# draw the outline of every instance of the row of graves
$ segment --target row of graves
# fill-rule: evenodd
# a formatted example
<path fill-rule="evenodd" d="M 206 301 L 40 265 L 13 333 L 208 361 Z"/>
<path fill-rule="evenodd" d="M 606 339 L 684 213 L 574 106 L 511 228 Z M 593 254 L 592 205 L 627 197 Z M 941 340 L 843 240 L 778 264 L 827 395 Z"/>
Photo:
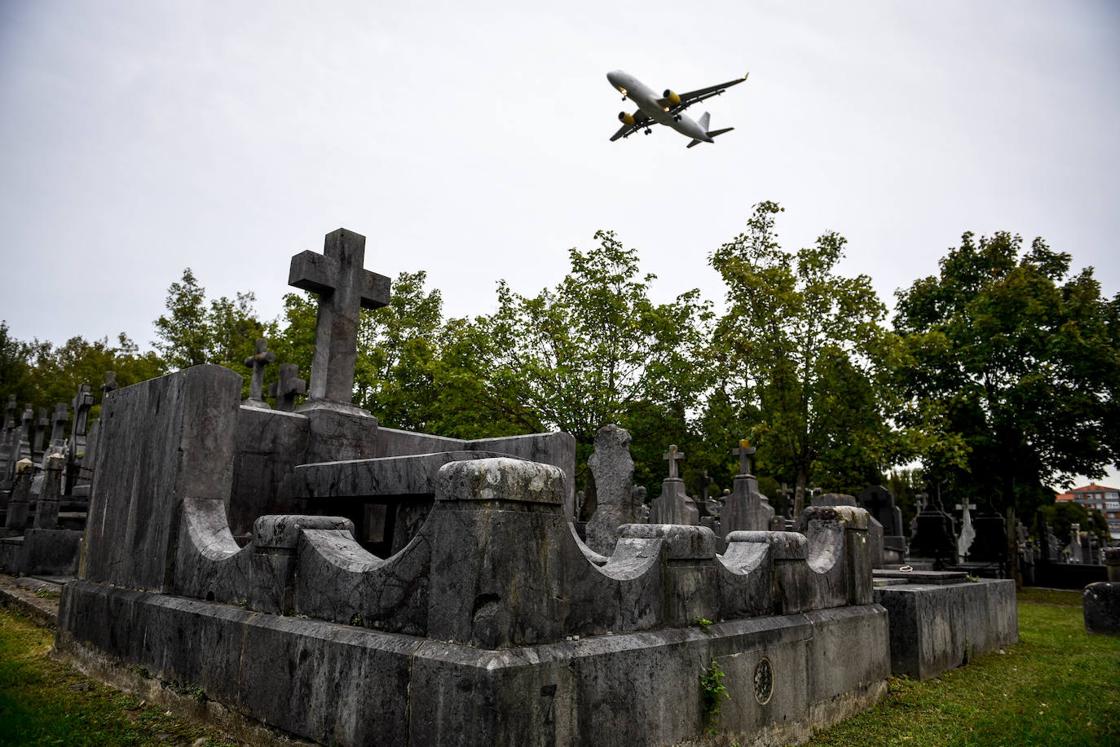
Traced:
<path fill-rule="evenodd" d="M 71 577 L 76 573 L 81 539 L 87 517 L 98 427 L 96 422 L 90 428 L 88 416 L 96 401 L 88 383 L 82 383 L 70 404 L 58 403 L 51 414 L 44 408 L 37 415 L 29 405 L 19 410 L 14 394 L 9 398 L 0 423 L 0 572 L 16 575 L 37 575 L 51 577 Z M 102 398 L 117 387 L 114 372 L 107 372 L 101 387 Z"/>
<path fill-rule="evenodd" d="M 877 487 L 858 497 L 819 494 L 797 518 L 778 517 L 752 474 L 753 446 L 738 444 L 739 473 L 724 499 L 695 501 L 678 475 L 679 449 L 667 449 L 668 476 L 650 503 L 634 485 L 628 433 L 614 425 L 600 430 L 589 465 L 596 484 L 596 508 L 586 526 L 577 521 L 575 441 L 563 432 L 471 441 L 387 428 L 351 402 L 359 309 L 386 305 L 390 280 L 363 268 L 365 237 L 342 229 L 327 235 L 324 253 L 302 252 L 291 259 L 289 283 L 319 295 L 317 341 L 308 387 L 289 369 L 269 406 L 262 395 L 263 367 L 274 362 L 263 344 L 258 348 L 247 402 L 239 375 L 218 366 L 201 365 L 104 394 L 94 453 L 77 578 L 62 586 L 56 652 L 121 687 L 192 708 L 177 692 L 205 693 L 208 712 L 240 727 L 339 745 L 524 744 L 661 745 L 707 737 L 743 743 L 793 743 L 878 701 L 892 672 L 928 676 L 1018 637 L 1013 583 L 997 579 L 968 582 L 952 571 L 897 570 L 908 554 L 900 514 L 888 492 Z"/>
<path fill-rule="evenodd" d="M 713 531 L 717 553 L 727 556 L 744 537 L 809 536 L 805 557 L 810 566 L 827 564 L 836 550 L 812 542 L 811 522 L 825 516 L 857 514 L 866 530 L 861 536 L 872 578 L 874 600 L 888 611 L 891 673 L 927 679 L 966 663 L 973 656 L 1017 642 L 1017 611 L 1014 581 L 1006 579 L 1006 560 L 995 553 L 986 556 L 976 542 L 971 562 L 962 562 L 955 549 L 951 557 L 941 555 L 942 548 L 958 547 L 952 517 L 939 510 L 936 527 L 946 532 L 936 542 L 930 538 L 935 508 L 925 504 L 906 533 L 901 513 L 891 493 L 881 486 L 871 486 L 857 496 L 812 490 L 811 505 L 797 520 L 777 515 L 767 496 L 762 494 L 750 467 L 755 450 L 745 438 L 731 453 L 740 461 L 732 489 L 721 498 L 696 499 L 687 495 L 678 465 L 685 455 L 671 445 L 664 456 L 670 466 L 658 497 L 645 506 L 643 489 L 632 484 L 633 464 L 629 451 L 630 435 L 614 424 L 599 431 L 589 466 L 594 476 L 597 492 L 597 509 L 582 532 L 590 549 L 605 556 L 613 552 L 625 532 L 642 523 L 700 526 Z M 985 541 L 1006 548 L 1007 539 L 1001 516 L 976 520 Z M 973 574 L 983 569 L 993 578 L 981 578 Z M 968 504 L 962 506 L 969 527 Z"/>

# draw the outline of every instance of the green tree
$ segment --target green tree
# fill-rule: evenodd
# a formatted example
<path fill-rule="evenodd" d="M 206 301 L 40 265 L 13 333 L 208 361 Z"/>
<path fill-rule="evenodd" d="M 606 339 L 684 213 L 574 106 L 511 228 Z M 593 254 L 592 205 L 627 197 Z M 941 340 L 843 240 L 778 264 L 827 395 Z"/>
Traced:
<path fill-rule="evenodd" d="M 0 323 L 0 400 L 6 405 L 9 394 L 15 394 L 21 411 L 25 404 L 31 404 L 34 409 L 52 409 L 56 403 L 70 404 L 81 383 L 88 383 L 96 394 L 106 371 L 115 371 L 118 385 L 125 386 L 160 375 L 166 368 L 156 353 L 150 351 L 141 353 L 135 343 L 122 332 L 112 344 L 107 337 L 91 341 L 79 336 L 71 338 L 59 346 L 36 340 L 31 343 L 20 342 L 9 335 L 6 325 Z"/>
<path fill-rule="evenodd" d="M 31 362 L 32 350 L 30 345 L 12 337 L 6 321 L 0 321 L 0 411 L 7 407 L 9 395 L 16 395 L 18 407 L 22 408 L 31 396 L 34 387 Z M 14 416 L 20 417 L 22 410 Z"/>
<path fill-rule="evenodd" d="M 834 232 L 823 233 L 812 246 L 791 253 L 781 249 L 775 229 L 775 218 L 784 209 L 774 202 L 758 203 L 744 233 L 717 249 L 709 259 L 727 285 L 726 312 L 716 327 L 714 344 L 725 378 L 723 396 L 746 422 L 756 419 L 751 430 L 758 439 L 760 469 L 795 485 L 799 500 L 812 480 L 836 489 L 855 489 L 871 481 L 879 482 L 886 469 L 901 453 L 900 441 L 889 419 L 895 399 L 890 375 L 898 350 L 897 340 L 884 325 L 886 310 L 866 275 L 844 276 L 835 269 L 843 257 L 846 240 Z"/>
<path fill-rule="evenodd" d="M 363 311 L 359 329 L 355 382 L 358 402 L 382 419 L 383 424 L 398 428 L 426 431 L 434 419 L 432 409 L 434 401 L 433 366 L 438 353 L 437 341 L 442 324 L 442 298 L 439 290 L 425 290 L 426 272 L 401 272 L 393 283 L 390 301 L 387 306 L 373 310 Z"/>
<path fill-rule="evenodd" d="M 622 244 L 612 231 L 596 232 L 597 246 L 587 251 L 570 249 L 571 269 L 558 285 L 529 298 L 516 293 L 504 281 L 498 284 L 498 312 L 473 322 L 478 361 L 489 366 L 482 378 L 488 402 L 511 406 L 506 415 L 529 430 L 558 429 L 573 434 L 579 446 L 579 464 L 585 461 L 598 428 L 609 423 L 619 423 L 632 431 L 638 481 L 660 472 L 661 453 L 669 440 L 686 431 L 686 418 L 708 384 L 705 368 L 696 364 L 707 341 L 712 311 L 695 289 L 680 295 L 673 302 L 660 304 L 650 300 L 650 287 L 656 276 L 640 274 L 637 251 Z"/>
<path fill-rule="evenodd" d="M 1081 531 L 1094 534 L 1103 542 L 1107 543 L 1110 539 L 1107 521 L 1100 511 L 1087 509 L 1086 507 L 1071 501 L 1062 501 L 1043 505 L 1039 507 L 1038 512 L 1045 522 L 1049 524 L 1055 535 L 1064 542 L 1068 540 L 1073 523 L 1079 524 Z"/>
<path fill-rule="evenodd" d="M 157 338 L 154 344 L 170 369 L 182 369 L 209 362 L 211 339 L 206 317 L 205 290 L 198 282 L 189 266 L 183 272 L 181 280 L 170 285 L 165 303 L 168 313 L 159 317 L 155 323 Z"/>
<path fill-rule="evenodd" d="M 1090 268 L 1070 275 L 1070 255 L 1051 250 L 1040 237 L 1025 250 L 1020 236 L 1002 232 L 978 240 L 969 232 L 940 262 L 940 274 L 920 279 L 899 293 L 895 328 L 904 338 L 908 354 L 900 373 L 913 413 L 937 411 L 942 432 L 958 438 L 965 448 L 958 465 L 938 454 L 923 454 L 927 474 L 946 484 L 952 496 L 977 496 L 1002 513 L 1009 508 L 1026 517 L 1052 496 L 1049 484 L 1069 484 L 1075 475 L 1099 476 L 1120 457 L 1120 414 L 1116 398 L 1120 375 L 1120 297 L 1104 298 Z"/>
<path fill-rule="evenodd" d="M 243 362 L 255 352 L 255 341 L 260 338 L 274 338 L 277 333 L 276 323 L 263 323 L 257 316 L 254 308 L 255 296 L 252 292 L 238 292 L 233 299 L 223 296 L 207 302 L 206 293 L 190 268 L 186 268 L 180 280 L 169 285 L 166 301 L 167 312 L 155 321 L 157 339 L 153 342 L 169 369 L 175 370 L 206 363 L 222 365 L 239 373 L 246 379 L 245 388 L 247 393 L 250 370 Z M 268 373 L 269 378 L 276 376 L 274 371 Z"/>

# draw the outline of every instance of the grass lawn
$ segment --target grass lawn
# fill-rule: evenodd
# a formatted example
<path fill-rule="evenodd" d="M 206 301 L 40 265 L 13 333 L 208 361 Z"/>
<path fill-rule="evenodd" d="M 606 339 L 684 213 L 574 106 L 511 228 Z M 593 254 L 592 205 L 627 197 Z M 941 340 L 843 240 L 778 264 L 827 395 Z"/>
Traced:
<path fill-rule="evenodd" d="M 968 666 L 923 683 L 905 679 L 891 680 L 890 694 L 876 707 L 817 736 L 811 745 L 908 745 L 1120 745 L 1120 637 L 1088 636 L 1083 627 L 1079 593 L 1031 590 L 1019 595 L 1020 644 L 1004 652 L 984 655 Z M 226 744 L 219 733 L 178 719 L 135 698 L 92 681 L 47 656 L 52 643 L 52 633 L 11 612 L 0 610 L 0 744 L 114 745 L 119 744 Z"/>
<path fill-rule="evenodd" d="M 162 709 L 148 706 L 137 698 L 97 683 L 47 655 L 53 643 L 53 631 L 38 626 L 24 617 L 0 608 L 0 745 L 138 745 L 149 744 L 182 745 L 226 745 L 219 733 L 172 716 Z"/>
<path fill-rule="evenodd" d="M 951 745 L 1120 745 L 1120 637 L 1091 636 L 1084 631 L 1080 592 L 1029 590 L 1019 594 L 1020 643 L 1002 653 L 991 653 L 978 658 L 965 667 L 945 673 L 940 678 L 920 683 L 906 678 L 891 680 L 889 694 L 878 706 L 818 735 L 810 744 L 815 746 L 834 745 L 869 747 L 873 745 L 941 746 Z"/>

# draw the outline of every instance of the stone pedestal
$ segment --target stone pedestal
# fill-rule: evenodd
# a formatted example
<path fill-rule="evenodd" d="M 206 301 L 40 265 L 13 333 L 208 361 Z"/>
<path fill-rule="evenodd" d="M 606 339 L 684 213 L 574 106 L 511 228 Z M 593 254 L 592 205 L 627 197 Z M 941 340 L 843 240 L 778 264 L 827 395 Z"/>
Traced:
<path fill-rule="evenodd" d="M 1085 626 L 1088 632 L 1115 635 L 1120 635 L 1120 547 L 1106 548 L 1102 551 L 1103 560 L 1108 572 L 1108 581 L 1093 583 L 1085 587 L 1083 594 L 1083 610 Z"/>
<path fill-rule="evenodd" d="M 693 500 L 687 496 L 684 483 L 681 478 L 666 478 L 662 484 L 662 494 L 651 503 L 650 524 L 666 524 L 697 525 L 699 521 L 699 512 Z"/>
<path fill-rule="evenodd" d="M 734 478 L 732 493 L 726 499 L 721 514 L 720 529 L 725 539 L 732 531 L 770 531 L 775 512 L 768 499 L 759 492 L 756 477 L 748 474 L 741 474 Z"/>

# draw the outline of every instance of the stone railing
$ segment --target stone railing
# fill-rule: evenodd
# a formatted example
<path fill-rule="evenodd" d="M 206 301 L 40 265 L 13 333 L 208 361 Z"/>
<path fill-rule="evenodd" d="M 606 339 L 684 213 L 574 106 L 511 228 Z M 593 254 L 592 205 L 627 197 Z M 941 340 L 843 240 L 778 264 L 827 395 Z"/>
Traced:
<path fill-rule="evenodd" d="M 872 595 L 867 513 L 858 508 L 809 508 L 801 518 L 802 532 L 732 532 L 722 556 L 712 531 L 702 526 L 624 524 L 611 556 L 597 556 L 578 540 L 562 508 L 567 491 L 563 471 L 552 465 L 506 457 L 451 461 L 439 467 L 433 482 L 435 503 L 422 528 L 400 551 L 384 559 L 370 554 L 354 539 L 352 522 L 341 517 L 274 515 L 257 518 L 247 545 L 237 545 L 227 519 L 241 381 L 231 371 L 206 365 L 117 391 L 106 409 L 105 450 L 99 452 L 81 577 L 93 582 L 238 605 L 262 613 L 302 616 L 492 649 L 559 641 L 572 637 L 637 631 L 870 603 Z"/>

